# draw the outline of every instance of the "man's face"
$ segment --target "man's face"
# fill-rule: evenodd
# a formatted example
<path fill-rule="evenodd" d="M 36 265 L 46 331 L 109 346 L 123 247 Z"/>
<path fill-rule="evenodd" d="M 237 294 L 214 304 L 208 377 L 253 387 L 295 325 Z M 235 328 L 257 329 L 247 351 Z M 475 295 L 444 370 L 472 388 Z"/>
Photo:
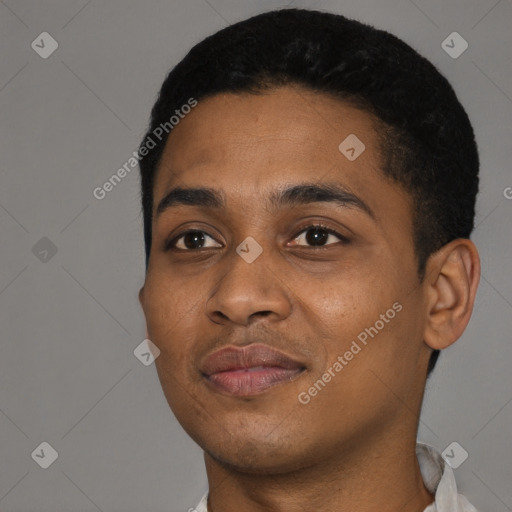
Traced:
<path fill-rule="evenodd" d="M 409 195 L 383 176 L 376 132 L 370 115 L 332 98 L 296 87 L 284 87 L 262 95 L 221 94 L 204 100 L 175 128 L 169 138 L 155 179 L 151 254 L 146 280 L 139 297 L 147 320 L 148 336 L 161 352 L 155 363 L 165 396 L 180 423 L 209 456 L 248 472 L 285 471 L 307 466 L 337 452 L 347 455 L 358 447 L 402 435 L 414 436 L 430 351 L 422 341 L 425 318 L 424 291 L 418 280 L 412 233 L 412 210 Z M 167 207 L 157 214 L 159 202 L 176 188 L 213 188 L 224 201 L 222 207 L 188 193 L 185 200 L 167 201 Z M 303 185 L 325 187 L 346 192 L 337 202 L 316 193 L 287 193 L 287 200 L 275 200 L 287 189 Z M 338 145 L 353 133 L 366 146 L 356 159 L 358 148 L 352 138 L 340 150 Z"/>

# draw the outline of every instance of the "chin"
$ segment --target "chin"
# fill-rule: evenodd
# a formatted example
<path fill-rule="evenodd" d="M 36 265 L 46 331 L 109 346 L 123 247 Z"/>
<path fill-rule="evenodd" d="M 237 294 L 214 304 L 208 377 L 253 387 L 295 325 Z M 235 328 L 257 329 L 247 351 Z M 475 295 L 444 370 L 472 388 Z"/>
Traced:
<path fill-rule="evenodd" d="M 194 440 L 203 450 L 206 454 L 222 466 L 243 473 L 258 475 L 283 474 L 301 469 L 313 463 L 317 452 L 312 445 L 308 451 L 307 437 L 277 428 L 272 428 L 252 430 L 245 428 L 236 429 L 232 428 L 224 430 L 220 427 L 201 432 L 188 432 Z M 233 432 L 232 436 L 227 432 Z M 257 425 L 253 424 L 253 429 Z"/>
<path fill-rule="evenodd" d="M 255 443 L 240 442 L 216 446 L 203 447 L 203 450 L 213 459 L 222 466 L 241 473 L 256 475 L 276 475 L 289 473 L 303 468 L 309 465 L 307 458 L 304 453 L 297 453 L 297 449 L 292 447 L 288 447 L 288 451 L 284 446 L 272 448 L 267 445 Z M 228 452 L 226 447 L 230 447 Z"/>

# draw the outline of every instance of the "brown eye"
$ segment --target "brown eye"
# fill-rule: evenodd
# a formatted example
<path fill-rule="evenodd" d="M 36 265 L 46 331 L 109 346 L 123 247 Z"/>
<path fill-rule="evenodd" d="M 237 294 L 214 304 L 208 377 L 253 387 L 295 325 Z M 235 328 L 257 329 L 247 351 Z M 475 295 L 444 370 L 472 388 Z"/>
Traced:
<path fill-rule="evenodd" d="M 165 247 L 165 250 L 175 249 L 179 250 L 190 251 L 204 248 L 219 247 L 214 245 L 205 246 L 205 241 L 208 239 L 214 240 L 211 236 L 200 230 L 189 230 L 179 235 L 168 242 Z"/>
<path fill-rule="evenodd" d="M 337 243 L 336 241 L 332 242 L 333 238 L 337 238 L 339 242 L 346 243 L 349 241 L 346 237 L 329 228 L 319 225 L 313 225 L 307 227 L 301 231 L 299 235 L 294 238 L 294 242 L 301 241 L 306 241 L 306 246 L 321 247 Z"/>

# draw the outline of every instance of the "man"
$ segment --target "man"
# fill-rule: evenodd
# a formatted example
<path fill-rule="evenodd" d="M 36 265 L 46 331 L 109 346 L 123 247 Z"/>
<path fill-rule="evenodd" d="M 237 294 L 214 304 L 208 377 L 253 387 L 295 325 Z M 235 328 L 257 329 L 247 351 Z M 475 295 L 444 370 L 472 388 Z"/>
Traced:
<path fill-rule="evenodd" d="M 470 318 L 480 274 L 478 251 L 469 239 L 473 224 L 479 161 L 472 127 L 451 86 L 429 62 L 393 35 L 334 14 L 290 9 L 262 14 L 226 28 L 196 45 L 166 78 L 152 112 L 150 127 L 140 146 L 149 148 L 141 162 L 142 192 L 146 249 L 146 279 L 138 295 L 146 318 L 148 336 L 161 352 L 155 363 L 166 399 L 181 425 L 204 451 L 209 491 L 195 510 L 214 512 L 345 510 L 391 512 L 476 511 L 464 496 L 458 494 L 452 470 L 434 449 L 415 441 L 425 384 L 440 352 L 460 338 Z"/>

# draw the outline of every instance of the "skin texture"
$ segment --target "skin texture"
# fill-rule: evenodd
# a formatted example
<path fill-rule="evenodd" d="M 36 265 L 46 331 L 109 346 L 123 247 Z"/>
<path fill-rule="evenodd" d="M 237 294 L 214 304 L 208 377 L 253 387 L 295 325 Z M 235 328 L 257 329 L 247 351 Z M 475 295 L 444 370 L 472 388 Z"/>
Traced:
<path fill-rule="evenodd" d="M 414 451 L 430 350 L 446 348 L 461 335 L 470 317 L 480 273 L 478 253 L 471 240 L 455 239 L 429 258 L 425 280 L 419 283 L 412 236 L 412 205 L 409 195 L 380 171 L 380 153 L 372 116 L 336 99 L 295 86 L 286 86 L 258 95 L 221 94 L 200 101 L 198 106 L 172 131 L 155 179 L 152 247 L 146 279 L 138 295 L 147 321 L 147 335 L 162 352 L 154 363 L 167 401 L 183 428 L 203 448 L 210 490 L 208 510 L 216 512 L 273 510 L 291 512 L 309 510 L 421 511 L 434 499 L 424 487 Z M 242 347 L 257 341 L 282 351 L 302 363 L 305 369 L 297 378 L 250 397 L 236 397 L 221 393 L 209 386 L 198 367 L 207 355 L 226 346 Z M 322 202 L 273 208 L 265 199 L 277 189 L 307 182 L 342 185 L 368 205 L 374 217 L 354 206 Z M 373 325 L 397 301 L 403 308 L 342 368 L 306 405 L 298 400 L 349 348 L 360 332 Z M 177 204 L 156 217 L 156 206 L 171 188 L 209 186 L 222 192 L 226 200 L 225 210 Z M 349 161 L 337 147 L 350 134 L 356 134 L 367 148 L 355 161 Z M 177 237 L 189 228 L 204 232 L 205 240 L 188 249 L 181 236 L 174 251 L 163 251 L 164 242 Z M 250 235 L 264 250 L 256 260 L 248 264 L 235 250 Z M 319 222 L 349 239 L 348 243 L 332 234 L 317 245 L 307 236 L 309 227 Z"/>

